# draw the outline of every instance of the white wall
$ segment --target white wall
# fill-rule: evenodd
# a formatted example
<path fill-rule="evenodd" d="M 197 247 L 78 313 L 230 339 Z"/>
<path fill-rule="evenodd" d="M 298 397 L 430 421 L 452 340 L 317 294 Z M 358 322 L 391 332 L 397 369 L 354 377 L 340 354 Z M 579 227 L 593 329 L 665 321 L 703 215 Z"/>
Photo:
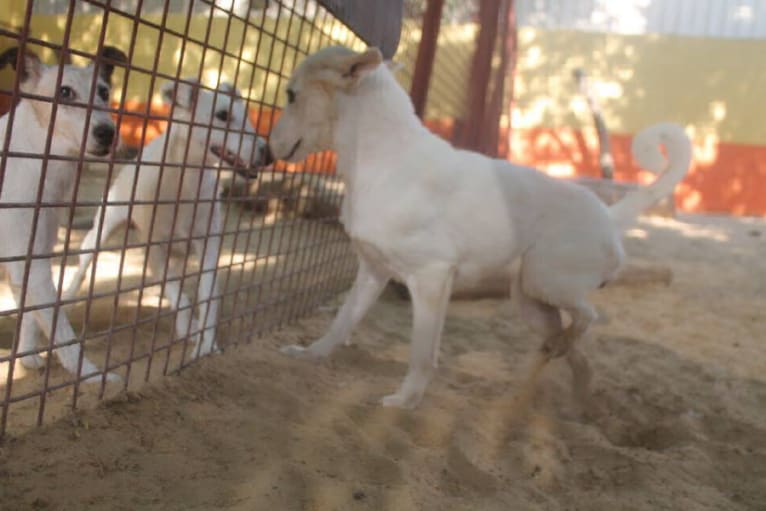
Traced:
<path fill-rule="evenodd" d="M 653 33 L 688 36 L 766 39 L 766 0 L 516 0 L 519 25 L 549 29 L 572 29 L 599 32 L 610 32 L 624 34 L 640 34 Z"/>

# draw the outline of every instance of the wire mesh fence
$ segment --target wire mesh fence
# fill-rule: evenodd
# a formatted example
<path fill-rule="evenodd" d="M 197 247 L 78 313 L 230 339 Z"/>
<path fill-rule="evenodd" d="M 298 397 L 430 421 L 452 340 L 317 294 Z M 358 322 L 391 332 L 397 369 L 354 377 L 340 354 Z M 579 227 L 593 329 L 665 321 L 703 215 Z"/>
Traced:
<path fill-rule="evenodd" d="M 365 44 L 319 3 L 307 0 L 285 1 L 33 0 L 13 3 L 0 18 L 0 99 L 1 117 L 0 256 L 5 277 L 0 285 L 0 434 L 22 430 L 124 390 L 131 390 L 233 343 L 247 342 L 298 318 L 348 285 L 356 265 L 337 217 L 343 186 L 334 174 L 333 154 L 316 154 L 300 165 L 272 164 L 266 143 L 293 66 L 305 55 L 331 43 L 363 48 Z"/>
<path fill-rule="evenodd" d="M 3 240 L 0 261 L 0 393 L 0 435 L 27 428 L 174 372 L 221 348 L 260 337 L 300 317 L 349 285 L 356 265 L 338 218 L 344 183 L 336 175 L 333 153 L 314 154 L 299 166 L 272 161 L 267 146 L 269 131 L 278 117 L 290 72 L 303 56 L 333 43 L 361 49 L 367 45 L 357 33 L 397 33 L 380 44 L 386 54 L 395 53 L 401 85 L 410 90 L 427 10 L 424 0 L 360 5 L 334 0 L 15 0 L 0 15 L 0 234 Z M 444 2 L 424 120 L 430 129 L 451 141 L 467 111 L 468 70 L 476 48 L 478 2 Z"/>
<path fill-rule="evenodd" d="M 476 35 L 479 27 L 476 21 L 479 0 L 445 0 L 442 4 L 432 76 L 428 84 L 428 95 L 423 118 L 431 130 L 451 141 L 453 134 L 455 121 L 465 115 L 467 87 L 471 61 L 474 55 Z M 396 59 L 406 65 L 400 76 L 403 83 L 409 89 L 419 46 L 428 2 L 424 0 L 405 0 L 402 34 Z"/>

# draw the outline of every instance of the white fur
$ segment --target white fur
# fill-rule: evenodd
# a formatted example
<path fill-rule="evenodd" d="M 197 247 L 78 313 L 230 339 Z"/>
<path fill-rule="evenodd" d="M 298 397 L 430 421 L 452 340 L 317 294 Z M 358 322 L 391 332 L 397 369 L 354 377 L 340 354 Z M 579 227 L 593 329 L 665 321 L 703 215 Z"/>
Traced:
<path fill-rule="evenodd" d="M 146 146 L 138 159 L 142 162 L 124 165 L 108 191 L 105 208 L 97 210 L 93 226 L 82 241 L 79 269 L 68 286 L 65 296 L 69 299 L 77 294 L 96 251 L 118 226 L 129 223 L 136 227 L 143 243 L 152 243 L 147 249 L 148 265 L 155 277 L 167 276 L 164 294 L 176 311 L 176 336 L 180 339 L 193 335 L 193 357 L 209 353 L 217 349 L 215 338 L 220 293 L 216 273 L 223 230 L 220 208 L 217 198 L 215 166 L 221 154 L 239 158 L 240 164 L 252 168 L 264 164 L 267 152 L 265 141 L 257 136 L 247 114 L 246 104 L 230 85 L 222 84 L 217 93 L 200 87 L 195 83 L 165 83 L 162 89 L 164 99 L 173 104 L 173 120 L 166 131 Z M 185 249 L 190 239 L 191 248 L 200 261 L 200 274 L 197 297 L 198 321 L 192 319 L 191 302 L 181 288 L 181 268 L 176 268 L 168 257 L 168 250 Z M 224 111 L 230 117 L 226 121 L 216 118 Z M 201 342 L 198 323 L 202 325 Z M 127 202 L 136 201 L 131 209 Z M 193 119 L 194 127 L 187 124 Z"/>
<path fill-rule="evenodd" d="M 375 48 L 359 54 L 334 46 L 308 57 L 294 72 L 288 86 L 296 101 L 285 108 L 270 137 L 274 156 L 298 161 L 313 151 L 332 149 L 338 152 L 338 168 L 347 188 L 341 218 L 360 263 L 356 280 L 327 334 L 308 347 L 286 346 L 283 352 L 300 357 L 323 357 L 348 340 L 352 330 L 392 278 L 406 284 L 411 295 L 414 318 L 409 372 L 397 392 L 382 399 L 384 405 L 414 407 L 419 403 L 435 368 L 444 319 L 451 292 L 467 292 L 489 278 L 506 278 L 521 302 L 523 316 L 545 336 L 543 351 L 550 358 L 565 355 L 575 374 L 575 385 L 586 386 L 590 375 L 586 359 L 572 344 L 583 335 L 596 315 L 586 295 L 613 278 L 624 258 L 620 227 L 629 224 L 649 203 L 669 193 L 686 172 L 690 159 L 690 143 L 680 127 L 668 124 L 656 125 L 637 137 L 640 156 L 649 155 L 662 162 L 658 142 L 665 142 L 671 165 L 659 180 L 609 209 L 587 189 L 549 177 L 535 170 L 454 148 L 428 131 L 415 116 L 411 102 L 385 65 L 380 66 L 380 55 Z M 559 311 L 566 311 L 573 321 L 564 329 Z M 518 275 L 511 280 L 511 264 L 520 259 Z"/>
<path fill-rule="evenodd" d="M 51 102 L 23 98 L 14 110 L 13 125 L 9 126 L 10 113 L 0 118 L 0 141 L 4 141 L 10 129 L 9 151 L 33 154 L 29 157 L 7 157 L 0 199 L 0 257 L 42 256 L 53 253 L 61 214 L 69 210 L 65 207 L 40 207 L 36 216 L 35 205 L 38 199 L 38 188 L 42 186 L 42 202 L 70 202 L 79 165 L 73 162 L 49 159 L 43 174 L 43 156 L 76 156 L 80 154 L 88 113 L 84 106 L 71 105 L 61 95 L 61 88 L 66 87 L 76 95 L 74 101 L 85 104 L 89 101 L 96 71 L 93 65 L 82 68 L 64 66 L 59 90 L 56 86 L 59 67 L 42 65 L 35 55 L 29 54 L 20 60 L 21 90 L 27 93 L 59 99 L 54 121 Z M 42 367 L 45 359 L 35 353 L 41 332 L 55 345 L 76 342 L 77 337 L 64 311 L 60 310 L 49 257 L 5 262 L 16 303 L 28 307 L 42 307 L 21 314 L 20 336 L 17 352 L 23 365 L 32 368 Z M 90 111 L 86 144 L 87 153 L 104 155 L 111 149 L 115 125 L 107 111 Z M 76 375 L 91 375 L 90 381 L 100 380 L 99 369 L 83 355 L 80 342 L 54 349 L 64 369 Z M 112 71 L 110 66 L 106 75 L 103 67 L 95 83 L 98 92 L 93 95 L 93 106 L 102 108 L 108 107 L 109 79 Z M 99 142 L 94 134 L 98 129 L 111 131 L 110 139 Z M 16 57 L 7 52 L 2 55 L 3 63 L 16 63 Z M 24 297 L 22 291 L 27 264 L 30 272 Z M 46 152 L 46 140 L 53 121 L 50 149 Z M 23 203 L 29 206 L 2 206 L 8 203 Z M 107 374 L 107 380 L 119 379 L 115 374 Z"/>

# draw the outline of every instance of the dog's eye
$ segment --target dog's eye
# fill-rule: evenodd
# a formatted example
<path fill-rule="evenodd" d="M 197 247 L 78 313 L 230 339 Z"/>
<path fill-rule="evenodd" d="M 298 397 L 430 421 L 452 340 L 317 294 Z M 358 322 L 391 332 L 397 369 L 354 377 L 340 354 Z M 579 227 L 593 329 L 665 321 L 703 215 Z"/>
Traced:
<path fill-rule="evenodd" d="M 67 86 L 61 86 L 59 90 L 59 95 L 60 99 L 70 101 L 75 99 L 76 95 L 74 91 L 71 87 Z"/>
<path fill-rule="evenodd" d="M 97 91 L 98 97 L 104 101 L 104 102 L 108 102 L 109 100 L 109 88 L 105 86 L 101 85 L 102 86 L 98 86 Z"/>
<path fill-rule="evenodd" d="M 224 110 L 223 110 L 216 113 L 215 117 L 219 120 L 224 122 L 228 122 L 230 117 L 228 112 Z"/>
<path fill-rule="evenodd" d="M 288 104 L 290 104 L 294 103 L 296 94 L 295 93 L 293 90 L 289 89 L 286 91 L 287 95 Z"/>

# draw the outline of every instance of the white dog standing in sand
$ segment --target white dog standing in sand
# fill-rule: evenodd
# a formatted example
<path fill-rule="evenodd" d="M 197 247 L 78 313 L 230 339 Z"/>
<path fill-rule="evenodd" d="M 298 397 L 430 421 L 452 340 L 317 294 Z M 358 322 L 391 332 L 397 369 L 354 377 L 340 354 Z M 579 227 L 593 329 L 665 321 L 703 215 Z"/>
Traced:
<path fill-rule="evenodd" d="M 223 229 L 217 193 L 217 171 L 214 167 L 220 161 L 242 174 L 255 177 L 257 168 L 270 164 L 272 159 L 265 141 L 257 135 L 249 119 L 246 103 L 232 85 L 222 83 L 216 91 L 206 89 L 193 81 L 166 82 L 161 89 L 162 98 L 172 106 L 173 120 L 166 131 L 147 145 L 139 156 L 140 163 L 131 163 L 124 166 L 108 191 L 105 208 L 97 211 L 93 226 L 82 241 L 79 267 L 67 289 L 64 297 L 73 298 L 81 286 L 98 244 L 102 246 L 109 236 L 119 226 L 129 222 L 137 228 L 142 243 L 148 243 L 148 265 L 155 277 L 167 276 L 164 291 L 176 313 L 176 337 L 182 339 L 193 334 L 193 357 L 216 350 L 215 334 L 220 296 L 216 274 Z M 168 256 L 171 249 L 180 249 L 188 243 L 200 262 L 200 275 L 197 295 L 198 321 L 192 320 L 192 303 L 181 288 L 181 269 L 174 267 Z"/>
<path fill-rule="evenodd" d="M 30 368 L 42 367 L 46 361 L 36 352 L 40 331 L 57 347 L 54 351 L 64 368 L 72 374 L 92 375 L 101 371 L 82 354 L 81 347 L 64 310 L 53 311 L 57 304 L 57 292 L 53 282 L 50 256 L 56 244 L 60 214 L 68 208 L 45 206 L 35 209 L 40 186 L 42 203 L 65 203 L 72 200 L 72 190 L 78 170 L 77 162 L 49 159 L 44 163 L 43 156 L 78 156 L 85 141 L 85 153 L 102 157 L 110 152 L 115 134 L 115 126 L 108 111 L 86 109 L 89 102 L 96 108 L 109 108 L 110 80 L 115 62 L 125 62 L 125 54 L 113 48 L 105 47 L 100 54 L 103 60 L 98 66 L 98 76 L 94 64 L 83 68 L 64 66 L 58 83 L 59 66 L 43 65 L 35 55 L 11 49 L 0 55 L 0 68 L 10 63 L 19 74 L 21 92 L 56 99 L 55 118 L 51 102 L 23 97 L 14 110 L 12 127 L 8 125 L 10 113 L 0 118 L 0 141 L 4 142 L 10 129 L 9 153 L 28 153 L 35 156 L 7 156 L 0 199 L 0 256 L 4 258 L 23 258 L 5 262 L 9 275 L 14 298 L 19 306 L 35 308 L 22 314 L 17 352 L 23 365 Z M 29 274 L 24 297 L 22 292 L 27 264 Z M 50 149 L 46 149 L 50 129 Z M 109 374 L 108 379 L 116 379 L 117 375 Z"/>
<path fill-rule="evenodd" d="M 586 189 L 530 169 L 455 148 L 426 129 L 415 114 L 410 100 L 374 48 L 358 54 L 344 47 L 330 47 L 305 58 L 288 82 L 288 102 L 270 136 L 271 149 L 276 158 L 299 162 L 312 152 L 330 149 L 338 152 L 338 169 L 347 189 L 340 216 L 360 262 L 356 280 L 327 334 L 309 346 L 286 346 L 284 353 L 305 358 L 325 357 L 344 342 L 392 278 L 404 283 L 412 296 L 413 326 L 409 371 L 397 392 L 381 399 L 386 406 L 413 407 L 419 403 L 435 368 L 450 292 L 465 292 L 490 277 L 506 278 L 521 302 L 523 316 L 544 335 L 543 352 L 548 359 L 565 355 L 573 370 L 576 389 L 587 388 L 590 375 L 587 361 L 575 345 L 597 315 L 587 300 L 588 293 L 612 280 L 624 260 L 621 233 L 644 209 L 671 192 L 686 172 L 691 158 L 691 143 L 680 127 L 672 124 L 656 124 L 636 136 L 632 152 L 644 168 L 663 173 L 655 182 L 608 208 Z M 520 270 L 511 278 L 511 264 L 520 259 Z M 564 328 L 561 311 L 568 313 L 572 322 Z M 667 159 L 661 154 L 660 143 L 666 147 Z"/>

